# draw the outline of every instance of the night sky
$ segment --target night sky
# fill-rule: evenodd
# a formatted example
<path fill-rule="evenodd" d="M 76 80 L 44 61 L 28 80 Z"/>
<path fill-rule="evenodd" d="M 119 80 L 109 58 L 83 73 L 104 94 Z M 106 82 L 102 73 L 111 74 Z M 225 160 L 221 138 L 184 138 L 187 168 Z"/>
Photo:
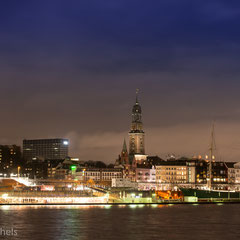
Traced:
<path fill-rule="evenodd" d="M 216 120 L 216 140 L 219 159 L 228 161 L 239 160 L 240 150 L 240 2 L 236 1 L 150 0 L 146 1 L 138 0 L 87 0 L 15 1 L 8 0 L 0 2 L 0 107 L 1 111 L 0 126 L 0 144 L 21 144 L 23 138 L 29 139 L 54 137 L 68 137 L 71 142 L 71 155 L 82 160 L 100 160 L 108 163 L 115 161 L 122 147 L 123 137 L 127 139 L 131 121 L 131 109 L 134 103 L 136 87 L 140 89 L 139 99 L 143 109 L 143 118 L 146 135 L 146 153 L 150 155 L 158 155 L 165 158 L 167 154 L 174 153 L 178 156 L 189 156 L 207 153 L 210 140 L 211 121 Z"/>

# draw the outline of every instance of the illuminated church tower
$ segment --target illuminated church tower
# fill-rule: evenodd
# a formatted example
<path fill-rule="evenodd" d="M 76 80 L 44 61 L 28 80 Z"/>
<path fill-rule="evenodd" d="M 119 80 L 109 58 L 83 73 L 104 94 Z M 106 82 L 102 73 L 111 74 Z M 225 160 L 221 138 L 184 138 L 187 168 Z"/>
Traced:
<path fill-rule="evenodd" d="M 145 149 L 144 136 L 145 134 L 143 130 L 142 116 L 142 112 L 141 107 L 138 101 L 138 91 L 137 89 L 136 96 L 136 102 L 132 110 L 132 122 L 131 129 L 129 133 L 129 155 L 134 155 L 136 158 L 136 155 L 141 155 L 139 156 L 145 155 Z"/>

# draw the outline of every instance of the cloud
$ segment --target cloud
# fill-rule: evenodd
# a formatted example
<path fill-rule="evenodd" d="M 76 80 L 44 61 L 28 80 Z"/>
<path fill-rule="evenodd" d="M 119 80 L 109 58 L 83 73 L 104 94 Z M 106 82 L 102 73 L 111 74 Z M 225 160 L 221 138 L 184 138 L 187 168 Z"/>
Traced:
<path fill-rule="evenodd" d="M 146 154 L 151 155 L 157 155 L 165 159 L 167 155 L 174 154 L 178 157 L 184 156 L 189 157 L 202 155 L 201 156 L 209 155 L 209 150 L 211 139 L 211 122 L 194 122 L 196 123 L 174 125 L 166 127 L 148 128 L 145 129 L 146 137 Z M 128 140 L 128 132 L 105 132 L 86 135 L 81 136 L 75 132 L 72 132 L 66 135 L 70 140 L 71 144 L 71 153 L 83 160 L 100 160 L 109 163 L 113 163 L 122 149 L 123 138 L 124 139 Z M 214 154 L 217 156 L 217 160 L 226 161 L 238 161 L 240 154 L 240 142 L 239 138 L 240 132 L 240 123 L 236 122 L 228 122 L 220 121 L 216 123 L 215 139 L 217 148 Z"/>
<path fill-rule="evenodd" d="M 119 153 L 120 153 L 124 137 L 127 135 L 123 132 L 106 132 L 90 134 L 81 135 L 75 132 L 69 132 L 66 136 L 70 141 L 70 148 L 71 154 L 78 157 L 82 160 L 96 160 L 103 161 L 109 163 L 115 162 Z"/>

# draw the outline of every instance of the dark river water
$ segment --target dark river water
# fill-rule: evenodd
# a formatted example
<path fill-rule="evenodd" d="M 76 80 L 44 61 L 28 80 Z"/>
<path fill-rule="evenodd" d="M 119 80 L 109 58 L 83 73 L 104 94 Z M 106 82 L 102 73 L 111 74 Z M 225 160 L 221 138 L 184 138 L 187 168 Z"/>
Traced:
<path fill-rule="evenodd" d="M 229 240 L 234 239 L 240 239 L 240 205 L 236 204 L 230 205 L 172 205 L 160 206 L 156 205 L 150 206 L 141 205 L 137 206 L 58 206 L 45 207 L 23 206 L 0 206 L 0 239 L 21 239 L 26 240 L 31 239 L 35 240 L 42 239 L 94 239 L 98 240 L 117 239 L 138 239 L 136 240 L 147 239 L 170 239 L 168 240 L 177 239 L 205 239 L 209 240 L 214 239 L 225 239 Z M 4 236 L 6 230 L 12 231 L 11 234 L 16 234 L 16 236 Z"/>

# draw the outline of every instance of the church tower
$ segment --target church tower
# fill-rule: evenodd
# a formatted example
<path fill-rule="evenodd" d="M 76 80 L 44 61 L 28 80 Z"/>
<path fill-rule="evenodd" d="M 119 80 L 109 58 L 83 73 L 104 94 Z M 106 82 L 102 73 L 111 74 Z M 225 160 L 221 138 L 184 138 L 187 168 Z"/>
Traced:
<path fill-rule="evenodd" d="M 125 139 L 124 140 L 123 147 L 121 152 L 120 159 L 122 165 L 124 166 L 128 164 L 129 164 L 128 154 L 127 147 Z"/>
<path fill-rule="evenodd" d="M 131 129 L 129 133 L 129 154 L 132 155 L 145 155 L 145 149 L 144 136 L 145 134 L 143 130 L 142 115 L 142 110 L 138 100 L 138 91 L 137 89 L 136 96 L 136 101 L 134 107 L 133 105 L 132 114 L 132 122 Z"/>

